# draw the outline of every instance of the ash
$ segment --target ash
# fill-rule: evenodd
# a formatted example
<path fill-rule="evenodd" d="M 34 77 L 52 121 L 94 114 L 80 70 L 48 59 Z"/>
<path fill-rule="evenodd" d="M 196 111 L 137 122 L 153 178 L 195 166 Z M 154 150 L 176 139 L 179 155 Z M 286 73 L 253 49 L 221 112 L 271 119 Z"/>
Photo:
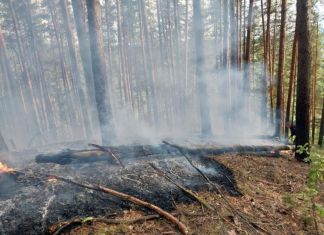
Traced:
<path fill-rule="evenodd" d="M 177 188 L 156 173 L 148 163 L 152 163 L 168 174 L 173 180 L 193 190 L 212 190 L 201 176 L 178 151 L 166 146 L 145 146 L 136 145 L 115 147 L 113 150 L 118 153 L 125 165 L 125 169 L 111 161 L 79 162 L 71 162 L 67 164 L 45 163 L 37 164 L 32 157 L 24 157 L 24 163 L 20 167 L 19 172 L 24 172 L 13 177 L 8 177 L 0 182 L 1 187 L 0 196 L 0 234 L 46 234 L 49 226 L 62 220 L 67 220 L 77 216 L 104 216 L 134 207 L 134 205 L 109 195 L 83 188 L 59 181 L 51 180 L 43 176 L 49 174 L 63 177 L 84 183 L 99 184 L 140 198 L 169 211 L 173 209 L 173 202 L 189 203 L 193 202 Z M 210 159 L 204 155 L 196 155 L 192 159 L 195 165 L 201 168 L 204 173 L 215 183 L 221 186 L 224 190 L 233 195 L 240 195 L 235 186 L 235 182 L 231 171 L 216 161 Z"/>

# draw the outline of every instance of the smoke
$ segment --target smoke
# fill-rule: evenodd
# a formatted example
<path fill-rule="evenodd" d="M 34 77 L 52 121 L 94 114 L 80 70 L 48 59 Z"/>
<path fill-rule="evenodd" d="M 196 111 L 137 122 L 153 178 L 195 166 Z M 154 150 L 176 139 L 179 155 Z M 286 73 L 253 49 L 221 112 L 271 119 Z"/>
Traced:
<path fill-rule="evenodd" d="M 196 56 L 192 18 L 192 6 L 189 4 L 188 34 L 187 43 L 185 36 L 185 5 L 181 1 L 176 12 L 173 4 L 162 2 L 158 13 L 156 4 L 146 5 L 146 15 L 140 11 L 137 1 L 131 2 L 121 1 L 120 24 L 117 23 L 117 9 L 114 2 L 107 3 L 109 20 L 103 23 L 107 78 L 109 93 L 108 99 L 112 107 L 112 119 L 116 136 L 112 141 L 114 145 L 138 143 L 157 144 L 166 138 L 177 139 L 193 139 L 199 137 L 202 123 L 200 119 L 197 85 L 199 81 L 195 74 L 196 68 Z M 75 82 L 72 78 L 72 71 L 64 32 L 58 31 L 60 39 L 56 41 L 51 17 L 48 6 L 33 5 L 32 14 L 37 14 L 40 8 L 44 14 L 38 16 L 43 18 L 42 25 L 37 27 L 44 27 L 35 35 L 41 43 L 37 45 L 44 77 L 39 77 L 32 60 L 25 61 L 32 78 L 30 88 L 26 82 L 22 69 L 18 66 L 14 67 L 14 62 L 18 60 L 16 39 L 8 30 L 4 31 L 11 70 L 15 72 L 14 86 L 16 90 L 1 88 L 0 106 L 1 110 L 0 130 L 10 149 L 34 148 L 38 146 L 75 141 L 92 142 L 101 142 L 95 103 L 89 101 L 82 107 Z M 261 116 L 262 96 L 261 82 L 264 77 L 262 64 L 250 64 L 239 69 L 235 64 L 226 69 L 221 66 L 221 53 L 227 51 L 215 39 L 219 39 L 220 28 L 210 27 L 218 16 L 203 8 L 204 30 L 204 49 L 203 81 L 206 85 L 209 107 L 213 138 L 219 142 L 235 144 L 253 141 L 260 135 L 272 134 L 272 127 L 266 117 Z M 91 133 L 87 135 L 82 112 L 85 108 L 89 113 Z M 63 24 L 60 14 L 61 10 L 57 4 L 55 7 L 59 26 Z M 33 52 L 27 39 L 23 46 L 27 54 Z M 249 72 L 249 90 L 244 89 L 245 77 Z M 118 38 L 117 26 L 121 27 L 122 47 Z M 178 26 L 173 22 L 176 14 L 180 16 Z M 85 91 L 85 74 L 80 84 Z M 26 16 L 17 13 L 19 22 Z M 78 49 L 78 63 L 82 62 Z M 206 1 L 206 6 L 211 6 L 212 2 Z M 4 67 L 0 67 L 0 72 L 4 74 Z M 27 92 L 31 92 L 35 95 L 31 98 Z M 78 38 L 74 29 L 74 39 Z M 147 29 L 143 28 L 146 19 Z M 76 40 L 74 45 L 81 46 Z M 70 8 L 70 17 L 74 17 Z M 60 54 L 60 45 L 64 53 Z M 27 31 L 24 25 L 22 32 Z M 6 85 L 3 79 L 1 85 Z M 8 89 L 14 94 L 12 97 Z M 9 19 L 9 25 L 13 23 Z M 39 53 L 45 51 L 50 53 Z"/>

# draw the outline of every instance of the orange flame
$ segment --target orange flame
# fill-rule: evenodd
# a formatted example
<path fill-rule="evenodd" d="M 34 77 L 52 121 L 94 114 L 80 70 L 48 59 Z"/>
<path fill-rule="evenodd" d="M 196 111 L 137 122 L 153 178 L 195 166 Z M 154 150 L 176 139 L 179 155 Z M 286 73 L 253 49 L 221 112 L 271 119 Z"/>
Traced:
<path fill-rule="evenodd" d="M 9 167 L 5 164 L 0 162 L 0 174 L 9 172 L 13 172 L 14 170 L 14 169 Z"/>

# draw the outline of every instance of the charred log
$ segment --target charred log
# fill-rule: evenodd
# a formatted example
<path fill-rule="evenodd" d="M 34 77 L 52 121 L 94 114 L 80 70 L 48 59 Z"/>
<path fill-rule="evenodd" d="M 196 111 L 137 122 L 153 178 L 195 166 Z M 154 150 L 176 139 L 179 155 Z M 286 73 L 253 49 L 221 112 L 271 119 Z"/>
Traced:
<path fill-rule="evenodd" d="M 58 153 L 42 154 L 36 156 L 36 163 L 55 163 L 65 165 L 65 164 L 82 163 L 88 163 L 102 161 L 114 164 L 119 164 L 124 167 L 124 162 L 126 163 L 135 159 L 144 158 L 160 155 L 179 155 L 179 151 L 187 153 L 193 156 L 219 155 L 227 153 L 243 153 L 241 154 L 259 153 L 270 156 L 278 156 L 279 151 L 293 150 L 295 147 L 288 145 L 247 145 L 225 146 L 201 146 L 197 145 L 189 146 L 184 145 L 182 146 L 163 141 L 163 144 L 157 146 L 145 145 L 123 146 L 114 147 L 106 146 L 90 145 L 98 148 L 94 150 L 66 150 Z"/>

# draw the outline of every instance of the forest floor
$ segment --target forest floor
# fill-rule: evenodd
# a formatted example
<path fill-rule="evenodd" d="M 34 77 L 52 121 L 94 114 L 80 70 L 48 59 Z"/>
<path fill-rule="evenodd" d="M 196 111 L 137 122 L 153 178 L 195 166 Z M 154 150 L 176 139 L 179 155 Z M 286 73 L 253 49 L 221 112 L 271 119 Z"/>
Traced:
<path fill-rule="evenodd" d="M 317 218 L 318 231 L 316 231 L 311 209 L 300 194 L 305 187 L 309 165 L 304 163 L 297 162 L 291 154 L 276 158 L 231 154 L 214 157 L 217 160 L 232 170 L 234 174 L 238 189 L 243 195 L 238 197 L 231 196 L 225 193 L 224 196 L 235 210 L 229 208 L 220 195 L 204 191 L 198 193 L 203 197 L 212 205 L 216 208 L 215 212 L 203 210 L 199 203 L 176 205 L 176 210 L 174 211 L 182 222 L 187 225 L 191 234 L 203 235 L 216 234 L 226 234 L 230 235 L 243 234 L 324 234 L 324 220 Z M 100 235 L 109 234 L 179 234 L 175 227 L 164 219 L 156 219 L 140 223 L 129 225 L 107 225 L 102 223 L 96 222 L 85 223 L 79 227 L 75 228 L 67 234 L 96 234 Z M 140 211 L 135 209 L 127 211 L 114 218 L 123 219 L 133 219 L 145 215 Z M 321 193 L 315 200 L 320 203 L 324 204 L 324 185 L 321 185 Z M 243 220 L 239 214 L 245 216 Z"/>

